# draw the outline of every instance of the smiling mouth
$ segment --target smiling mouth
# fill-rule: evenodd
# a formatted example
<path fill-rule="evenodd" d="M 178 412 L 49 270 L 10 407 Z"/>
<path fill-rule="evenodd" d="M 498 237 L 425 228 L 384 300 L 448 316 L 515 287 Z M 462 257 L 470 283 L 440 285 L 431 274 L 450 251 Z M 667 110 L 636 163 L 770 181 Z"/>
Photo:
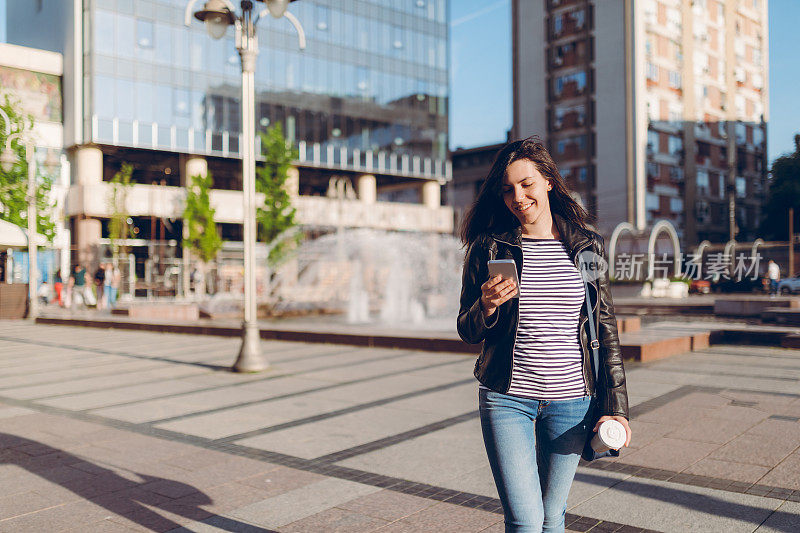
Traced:
<path fill-rule="evenodd" d="M 525 212 L 531 208 L 536 202 L 531 202 L 526 204 L 515 206 L 515 210 L 519 212 Z"/>

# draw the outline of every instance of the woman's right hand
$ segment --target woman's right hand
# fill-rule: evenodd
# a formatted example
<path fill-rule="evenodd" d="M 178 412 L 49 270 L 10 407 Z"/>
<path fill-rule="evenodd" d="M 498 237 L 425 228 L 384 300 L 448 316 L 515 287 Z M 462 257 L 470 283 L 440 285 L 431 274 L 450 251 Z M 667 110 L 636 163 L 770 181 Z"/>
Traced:
<path fill-rule="evenodd" d="M 511 279 L 503 279 L 501 275 L 497 275 L 485 282 L 481 287 L 482 294 L 481 299 L 481 306 L 486 318 L 492 316 L 498 307 L 513 297 L 516 293 L 516 283 Z"/>

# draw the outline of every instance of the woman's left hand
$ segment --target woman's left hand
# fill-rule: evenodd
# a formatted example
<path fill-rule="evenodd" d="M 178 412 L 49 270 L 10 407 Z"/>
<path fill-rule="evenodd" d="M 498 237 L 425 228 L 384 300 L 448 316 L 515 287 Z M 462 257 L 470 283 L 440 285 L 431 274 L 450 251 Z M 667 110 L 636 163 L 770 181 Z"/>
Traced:
<path fill-rule="evenodd" d="M 623 447 L 628 447 L 631 440 L 632 432 L 629 425 L 628 421 L 625 417 L 619 416 L 615 416 L 605 415 L 600 417 L 598 421 L 593 430 L 593 432 L 597 432 L 600 425 L 604 422 L 608 420 L 615 420 L 619 422 L 624 426 L 626 433 L 626 440 Z"/>

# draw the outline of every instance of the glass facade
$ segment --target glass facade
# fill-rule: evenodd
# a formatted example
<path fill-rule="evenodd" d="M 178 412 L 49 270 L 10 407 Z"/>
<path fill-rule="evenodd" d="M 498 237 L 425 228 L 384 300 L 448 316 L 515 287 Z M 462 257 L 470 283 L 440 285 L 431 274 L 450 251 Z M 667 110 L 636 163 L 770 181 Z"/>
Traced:
<path fill-rule="evenodd" d="M 265 16 L 259 24 L 259 53 L 256 70 L 256 126 L 261 129 L 280 122 L 286 134 L 301 147 L 301 156 L 319 154 L 321 166 L 332 163 L 373 166 L 366 158 L 383 154 L 387 161 L 394 157 L 410 161 L 407 165 L 397 162 L 398 172 L 440 168 L 447 157 L 448 61 L 446 0 L 302 0 L 291 4 L 289 10 L 301 21 L 308 39 L 306 51 L 299 51 L 297 35 L 288 20 Z M 86 124 L 95 142 L 212 155 L 237 155 L 239 151 L 240 119 L 240 65 L 231 27 L 219 42 L 211 39 L 196 19 L 189 29 L 182 23 L 186 0 L 95 0 L 85 13 Z"/>

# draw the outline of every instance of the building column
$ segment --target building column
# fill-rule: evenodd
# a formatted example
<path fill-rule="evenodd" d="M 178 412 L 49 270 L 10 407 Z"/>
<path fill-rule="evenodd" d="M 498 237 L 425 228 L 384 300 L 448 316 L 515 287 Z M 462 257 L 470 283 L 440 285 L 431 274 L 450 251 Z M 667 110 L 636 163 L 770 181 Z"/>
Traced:
<path fill-rule="evenodd" d="M 357 184 L 357 195 L 359 200 L 368 204 L 374 204 L 377 200 L 377 188 L 376 179 L 374 175 L 365 174 L 358 177 Z"/>
<path fill-rule="evenodd" d="M 441 207 L 441 186 L 438 181 L 432 180 L 428 180 L 422 186 L 422 203 L 427 207 L 433 209 Z"/>
<path fill-rule="evenodd" d="M 184 188 L 188 188 L 191 183 L 192 176 L 206 176 L 208 173 L 208 165 L 207 161 L 204 157 L 194 156 L 188 156 L 182 161 L 180 181 Z M 182 295 L 187 298 L 190 293 L 191 254 L 189 249 L 185 244 L 188 238 L 188 227 L 182 220 L 182 260 L 181 279 Z"/>
<path fill-rule="evenodd" d="M 90 187 L 102 183 L 103 177 L 103 154 L 99 147 L 92 145 L 78 146 L 71 154 L 74 162 L 71 166 L 73 173 L 72 183 L 78 188 L 81 206 L 87 203 L 86 198 Z M 77 262 L 88 268 L 93 268 L 98 259 L 98 251 L 99 241 L 102 237 L 100 220 L 82 215 L 78 215 L 75 220 L 75 230 L 73 243 L 77 249 Z"/>
<path fill-rule="evenodd" d="M 299 182 L 299 168 L 292 166 L 287 170 L 287 179 L 285 183 L 284 187 L 289 194 L 293 198 L 298 197 L 300 193 Z"/>

